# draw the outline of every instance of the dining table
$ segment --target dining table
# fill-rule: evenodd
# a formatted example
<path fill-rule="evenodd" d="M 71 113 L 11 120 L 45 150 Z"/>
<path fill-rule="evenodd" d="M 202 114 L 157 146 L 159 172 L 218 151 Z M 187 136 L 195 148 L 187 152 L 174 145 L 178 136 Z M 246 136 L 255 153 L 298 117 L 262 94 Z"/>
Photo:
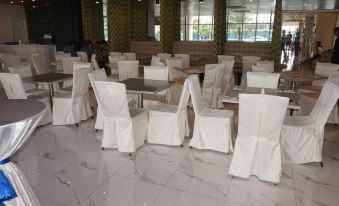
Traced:
<path fill-rule="evenodd" d="M 21 169 L 10 159 L 24 144 L 38 125 L 46 109 L 45 104 L 31 99 L 18 99 L 14 100 L 0 100 L 0 140 L 1 144 L 0 149 L 0 205 L 31 205 L 40 206 L 40 204 Z"/>
<path fill-rule="evenodd" d="M 319 75 L 309 72 L 290 71 L 286 71 L 288 72 L 281 72 L 280 79 L 282 79 L 286 81 L 291 83 L 290 89 L 295 91 L 297 83 L 304 83 L 311 82 L 315 80 L 321 80 L 329 78 L 324 76 Z"/>

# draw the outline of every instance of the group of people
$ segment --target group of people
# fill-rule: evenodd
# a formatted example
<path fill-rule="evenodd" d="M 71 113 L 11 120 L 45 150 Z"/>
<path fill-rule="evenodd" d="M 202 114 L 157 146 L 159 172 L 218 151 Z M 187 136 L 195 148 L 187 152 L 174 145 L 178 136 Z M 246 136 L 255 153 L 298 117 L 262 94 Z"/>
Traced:
<path fill-rule="evenodd" d="M 111 75 L 111 70 L 108 68 L 107 63 L 109 63 L 109 57 L 108 59 L 109 53 L 107 47 L 107 41 L 103 40 L 95 42 L 87 41 L 76 43 L 72 41 L 69 42 L 67 46 L 63 49 L 63 52 L 72 54 L 70 55 L 73 56 L 77 56 L 77 51 L 82 51 L 87 53 L 88 59 L 91 59 L 92 54 L 96 54 L 96 59 L 99 67 L 101 68 L 105 68 L 106 73 L 107 77 Z"/>
<path fill-rule="evenodd" d="M 290 31 L 289 31 L 287 35 L 285 30 L 282 30 L 281 41 L 281 49 L 283 52 L 285 58 L 286 56 L 286 50 L 293 50 L 296 57 L 297 56 L 299 55 L 300 45 L 300 32 L 297 31 L 294 35 L 294 38 Z"/>

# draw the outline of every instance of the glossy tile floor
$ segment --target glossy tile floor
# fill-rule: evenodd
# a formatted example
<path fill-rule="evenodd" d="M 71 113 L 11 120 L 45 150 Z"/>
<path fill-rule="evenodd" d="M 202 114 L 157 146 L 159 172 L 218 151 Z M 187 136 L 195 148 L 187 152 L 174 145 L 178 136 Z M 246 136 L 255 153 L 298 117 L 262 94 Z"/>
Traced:
<path fill-rule="evenodd" d="M 85 206 L 132 206 L 136 205 L 145 206 L 220 206 L 268 206 L 273 205 L 286 206 L 303 205 L 312 206 L 339 205 L 339 129 L 328 125 L 326 129 L 326 140 L 324 146 L 324 161 L 325 167 L 321 168 L 318 164 L 310 164 L 298 166 L 284 165 L 281 183 L 276 186 L 272 184 L 259 181 L 254 177 L 248 180 L 244 180 L 230 177 L 227 173 L 232 156 L 209 151 L 189 150 L 187 145 L 189 140 L 185 141 L 184 148 L 153 145 L 146 144 L 131 157 L 126 154 L 119 153 L 115 150 L 109 150 L 101 151 L 100 144 L 102 132 L 95 132 L 93 128 L 94 120 L 89 120 L 80 124 L 79 128 L 72 126 L 46 126 L 37 129 L 27 143 L 14 159 L 23 171 L 41 202 L 42 206 L 80 205 Z"/>

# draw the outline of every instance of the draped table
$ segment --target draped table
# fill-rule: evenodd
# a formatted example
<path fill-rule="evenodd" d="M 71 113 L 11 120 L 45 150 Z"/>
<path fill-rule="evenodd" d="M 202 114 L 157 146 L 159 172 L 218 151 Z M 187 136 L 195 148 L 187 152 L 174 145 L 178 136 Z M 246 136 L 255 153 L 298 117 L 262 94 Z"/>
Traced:
<path fill-rule="evenodd" d="M 23 99 L 19 99 L 17 100 L 1 100 L 0 103 L 0 174 L 0 197 L 8 200 L 3 202 L 0 199 L 0 205 L 13 206 L 40 206 L 40 204 L 23 173 L 15 163 L 10 162 L 10 157 L 21 147 L 31 134 L 39 123 L 46 109 L 44 104 L 35 100 Z M 15 192 L 11 194 L 14 195 L 14 198 L 10 197 L 10 192 L 5 191 L 10 191 L 11 187 Z M 9 183 L 7 185 L 3 183 Z"/>

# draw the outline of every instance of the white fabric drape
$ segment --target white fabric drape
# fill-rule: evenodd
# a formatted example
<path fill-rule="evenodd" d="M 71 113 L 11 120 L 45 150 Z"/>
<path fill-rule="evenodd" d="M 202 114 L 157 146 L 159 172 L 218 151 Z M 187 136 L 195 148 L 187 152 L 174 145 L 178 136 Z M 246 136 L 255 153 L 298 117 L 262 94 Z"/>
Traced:
<path fill-rule="evenodd" d="M 259 179 L 272 182 L 278 183 L 282 172 L 281 163 L 280 134 L 281 129 L 289 101 L 289 98 L 260 94 L 239 94 L 239 113 L 238 132 L 232 162 L 229 170 L 229 174 L 244 178 L 248 178 L 252 175 L 256 175 Z"/>
<path fill-rule="evenodd" d="M 333 82 L 329 81 L 326 82 L 316 103 L 310 115 L 306 116 L 302 116 L 286 117 L 282 128 L 281 137 L 281 142 L 283 150 L 283 161 L 286 163 L 290 163 L 301 164 L 311 162 L 322 162 L 322 152 L 324 137 L 324 127 L 331 112 L 339 97 L 339 78 Z"/>
<path fill-rule="evenodd" d="M 100 70 L 100 68 L 97 62 L 96 58 L 96 54 L 92 54 L 91 58 L 91 62 L 92 68 L 93 66 L 95 70 Z"/>
<path fill-rule="evenodd" d="M 82 62 L 87 62 L 85 63 L 89 62 L 87 52 L 78 51 L 77 54 L 78 57 L 80 57 Z"/>
<path fill-rule="evenodd" d="M 65 57 L 67 58 L 63 58 L 62 61 L 63 69 L 65 74 L 73 74 L 73 62 L 81 62 L 81 57 Z"/>
<path fill-rule="evenodd" d="M 322 76 L 329 77 L 331 73 L 332 73 L 339 70 L 339 66 L 338 64 L 326 63 L 321 62 L 317 62 L 315 70 L 315 74 Z M 318 85 L 322 86 L 326 82 L 326 78 L 325 80 L 314 80 L 312 83 L 312 85 Z"/>
<path fill-rule="evenodd" d="M 246 73 L 252 71 L 252 66 L 257 64 L 261 59 L 261 57 L 253 56 L 243 56 L 242 59 L 242 69 L 241 86 L 242 88 L 246 88 L 247 86 L 247 77 Z"/>
<path fill-rule="evenodd" d="M 147 136 L 147 142 L 155 144 L 176 145 L 182 145 L 184 140 L 184 136 L 189 136 L 189 128 L 187 114 L 187 107 L 190 95 L 187 81 L 185 81 L 182 92 L 180 100 L 179 105 L 159 104 L 152 106 L 149 110 L 149 118 Z"/>
<path fill-rule="evenodd" d="M 207 64 L 205 67 L 205 75 L 203 85 L 203 97 L 204 101 L 209 108 L 218 108 L 220 104 L 219 103 L 220 98 L 221 100 L 222 92 L 222 88 L 224 81 L 225 65 L 223 64 Z"/>
<path fill-rule="evenodd" d="M 165 66 L 165 63 L 163 62 L 161 62 L 161 58 L 157 56 L 152 56 L 151 62 L 151 66 Z"/>
<path fill-rule="evenodd" d="M 146 138 L 147 126 L 147 116 L 146 112 L 142 110 L 134 109 L 129 110 L 128 105 L 126 90 L 126 86 L 124 84 L 113 82 L 95 81 L 95 85 L 97 90 L 99 104 L 101 105 L 102 109 L 103 119 L 104 125 L 103 132 L 104 134 L 102 142 L 102 148 L 117 148 L 119 152 L 126 152 L 131 153 L 135 152 L 137 148 L 144 144 Z"/>
<path fill-rule="evenodd" d="M 42 110 L 33 116 L 18 122 L 0 126 L 0 161 L 10 157 L 13 154 L 21 147 L 31 134 L 37 126 L 42 117 L 46 110 Z M 17 197 L 9 201 L 3 202 L 7 206 L 40 206 L 40 204 L 23 173 L 19 167 L 14 163 L 9 162 L 9 163 L 0 166 L 0 170 L 2 170 L 6 176 L 17 193 Z"/>
<path fill-rule="evenodd" d="M 55 56 L 56 62 L 56 66 L 57 72 L 63 72 L 63 68 L 62 59 L 64 58 L 71 57 L 71 54 L 62 52 L 57 52 Z"/>
<path fill-rule="evenodd" d="M 257 72 L 268 72 L 273 73 L 274 71 L 274 62 L 272 61 L 258 61 L 256 66 L 252 66 L 252 71 Z"/>
<path fill-rule="evenodd" d="M 123 55 L 125 58 L 125 60 L 136 60 L 136 53 L 132 53 L 128 52 L 127 53 L 123 53 Z"/>
<path fill-rule="evenodd" d="M 160 61 L 164 63 L 167 61 L 165 60 L 172 57 L 172 55 L 168 53 L 158 53 L 157 56 L 160 57 Z"/>
<path fill-rule="evenodd" d="M 192 138 L 189 144 L 191 146 L 200 149 L 208 149 L 226 153 L 232 152 L 233 148 L 231 138 L 233 111 L 226 110 L 212 109 L 207 108 L 202 97 L 199 82 L 198 75 L 190 75 L 187 79 L 192 100 L 195 116 L 194 129 Z"/>
<path fill-rule="evenodd" d="M 174 54 L 174 57 L 178 57 L 182 59 L 183 61 L 183 67 L 186 68 L 190 67 L 190 58 L 189 54 Z"/>
<path fill-rule="evenodd" d="M 73 87 L 71 93 L 64 93 L 53 97 L 53 125 L 60 125 L 75 124 L 80 122 L 80 121 L 88 119 L 88 117 L 92 116 L 92 112 L 90 107 L 88 90 L 89 86 L 89 82 L 88 77 L 89 69 L 83 69 L 76 71 L 74 71 L 73 76 Z"/>
<path fill-rule="evenodd" d="M 228 61 L 232 61 L 235 60 L 235 56 L 225 55 L 219 55 L 217 56 L 218 60 L 218 64 L 221 64 L 224 60 Z"/>
<path fill-rule="evenodd" d="M 26 65 L 18 65 L 16 66 L 10 67 L 8 68 L 10 72 L 11 73 L 15 74 L 19 74 L 21 78 L 29 77 L 33 76 L 32 71 L 30 66 Z M 34 84 L 30 83 L 23 83 L 23 85 L 26 91 L 29 90 L 35 89 L 37 87 Z"/>
<path fill-rule="evenodd" d="M 169 80 L 172 81 L 179 77 L 186 78 L 187 76 L 188 75 L 174 68 L 183 68 L 183 61 L 182 59 L 177 57 L 172 57 L 174 58 L 167 58 L 166 61 L 166 65 L 169 69 Z"/>
<path fill-rule="evenodd" d="M 109 56 L 120 56 L 123 54 L 120 52 L 109 52 Z"/>
<path fill-rule="evenodd" d="M 221 98 L 228 94 L 233 88 L 234 86 L 234 79 L 235 81 L 234 74 L 234 65 L 235 61 L 233 60 L 222 60 L 221 63 L 225 65 L 225 68 L 223 76 L 222 90 L 222 94 Z M 219 103 L 219 108 L 223 108 L 223 105 L 220 98 Z"/>
<path fill-rule="evenodd" d="M 139 61 L 136 61 L 130 60 L 128 61 L 119 61 L 118 63 L 118 67 L 119 81 L 122 81 L 131 78 L 138 78 L 139 74 Z"/>
<path fill-rule="evenodd" d="M 279 73 L 275 73 L 259 72 L 248 72 L 246 73 L 247 77 L 247 87 L 267 88 L 270 89 L 277 89 L 280 75 Z"/>

